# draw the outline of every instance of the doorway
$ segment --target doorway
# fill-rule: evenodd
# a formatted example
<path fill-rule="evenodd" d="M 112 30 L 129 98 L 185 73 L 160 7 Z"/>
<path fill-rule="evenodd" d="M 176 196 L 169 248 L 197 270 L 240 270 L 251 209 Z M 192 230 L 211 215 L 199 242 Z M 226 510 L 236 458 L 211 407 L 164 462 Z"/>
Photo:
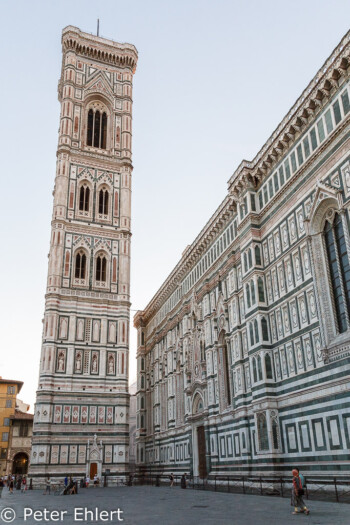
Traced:
<path fill-rule="evenodd" d="M 13 459 L 12 474 L 19 474 L 23 475 L 27 474 L 28 468 L 28 458 L 27 454 L 23 453 L 17 453 Z"/>
<path fill-rule="evenodd" d="M 97 463 L 91 463 L 90 466 L 90 479 L 93 480 L 95 475 L 97 474 Z"/>
<path fill-rule="evenodd" d="M 198 426 L 197 429 L 197 434 L 198 456 L 198 467 L 199 477 L 202 478 L 206 478 L 207 476 L 206 457 L 206 452 L 205 435 L 204 426 Z"/>

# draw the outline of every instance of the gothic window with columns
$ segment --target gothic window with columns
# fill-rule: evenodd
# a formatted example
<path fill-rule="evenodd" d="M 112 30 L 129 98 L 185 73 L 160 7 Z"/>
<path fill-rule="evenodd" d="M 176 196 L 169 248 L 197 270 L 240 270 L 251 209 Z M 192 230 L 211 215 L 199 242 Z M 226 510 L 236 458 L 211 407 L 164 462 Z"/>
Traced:
<path fill-rule="evenodd" d="M 258 378 L 260 382 L 263 379 L 262 368 L 261 358 L 259 354 L 257 358 L 257 362 Z"/>
<path fill-rule="evenodd" d="M 261 321 L 261 325 L 262 331 L 263 341 L 268 341 L 269 339 L 268 332 L 268 328 L 267 321 L 265 317 L 263 317 Z"/>
<path fill-rule="evenodd" d="M 106 282 L 107 272 L 107 260 L 104 254 L 99 254 L 96 259 L 96 272 L 95 277 L 96 281 L 101 282 Z"/>
<path fill-rule="evenodd" d="M 222 368 L 222 379 L 221 384 L 222 398 L 225 407 L 231 406 L 231 386 L 230 381 L 231 369 L 231 365 L 230 354 L 228 346 L 225 341 L 223 331 L 219 337 L 220 359 L 220 364 Z"/>
<path fill-rule="evenodd" d="M 104 187 L 99 190 L 98 202 L 99 208 L 99 213 L 104 215 L 108 215 L 109 201 L 109 193 L 106 187 Z"/>
<path fill-rule="evenodd" d="M 89 211 L 90 203 L 90 190 L 89 186 L 85 183 L 84 183 L 80 186 L 79 197 L 79 211 L 83 211 L 87 212 Z"/>
<path fill-rule="evenodd" d="M 256 301 L 255 292 L 255 285 L 253 280 L 252 279 L 250 283 L 251 295 L 251 299 L 252 305 L 254 305 Z"/>
<path fill-rule="evenodd" d="M 250 339 L 251 346 L 253 346 L 255 344 L 254 337 L 254 330 L 253 323 L 249 323 L 249 327 Z"/>
<path fill-rule="evenodd" d="M 86 277 L 86 265 L 87 259 L 85 253 L 81 250 L 79 250 L 75 258 L 75 278 L 84 280 Z"/>
<path fill-rule="evenodd" d="M 278 420 L 273 411 L 271 414 L 271 419 L 272 433 L 273 449 L 278 450 L 280 446 L 280 438 L 279 433 Z"/>
<path fill-rule="evenodd" d="M 246 296 L 247 308 L 250 308 L 251 306 L 251 302 L 250 291 L 249 284 L 246 284 Z"/>
<path fill-rule="evenodd" d="M 254 321 L 255 343 L 259 342 L 259 336 L 258 323 L 256 318 Z"/>
<path fill-rule="evenodd" d="M 265 451 L 269 450 L 268 428 L 267 425 L 266 414 L 264 412 L 257 414 L 257 426 L 258 434 L 259 450 L 261 451 Z"/>
<path fill-rule="evenodd" d="M 260 266 L 261 264 L 261 255 L 260 248 L 257 244 L 255 247 L 255 264 Z"/>
<path fill-rule="evenodd" d="M 258 290 L 259 302 L 263 302 L 265 301 L 264 290 L 264 286 L 262 277 L 258 277 Z"/>
<path fill-rule="evenodd" d="M 335 214 L 333 222 L 326 221 L 324 228 L 324 240 L 326 249 L 328 266 L 330 276 L 331 288 L 335 310 L 335 315 L 338 327 L 339 333 L 345 332 L 349 328 L 350 312 L 350 268 L 348 255 L 346 245 L 343 225 L 340 214 Z"/>
<path fill-rule="evenodd" d="M 265 356 L 265 364 L 266 378 L 269 379 L 273 379 L 272 364 L 272 362 L 270 354 L 266 353 Z"/>
<path fill-rule="evenodd" d="M 252 361 L 253 371 L 253 376 L 254 382 L 257 382 L 257 375 L 256 360 L 254 357 Z"/>
<path fill-rule="evenodd" d="M 248 265 L 250 269 L 252 266 L 252 256 L 251 249 L 249 249 L 248 252 Z"/>
<path fill-rule="evenodd" d="M 101 149 L 106 149 L 107 143 L 107 112 L 96 109 L 90 108 L 88 112 L 87 123 L 87 145 L 90 146 Z"/>
<path fill-rule="evenodd" d="M 260 355 L 257 356 L 252 358 L 253 378 L 255 383 L 258 381 L 262 381 L 263 377 L 262 368 L 262 364 Z"/>

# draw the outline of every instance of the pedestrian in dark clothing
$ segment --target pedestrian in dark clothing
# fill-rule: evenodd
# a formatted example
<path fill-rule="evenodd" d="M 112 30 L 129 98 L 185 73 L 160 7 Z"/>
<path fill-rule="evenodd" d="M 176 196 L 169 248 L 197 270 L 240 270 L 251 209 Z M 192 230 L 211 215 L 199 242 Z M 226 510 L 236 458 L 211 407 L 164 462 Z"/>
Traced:
<path fill-rule="evenodd" d="M 51 481 L 49 476 L 48 476 L 45 481 L 45 490 L 44 495 L 46 495 L 48 493 L 50 496 L 51 490 Z"/>
<path fill-rule="evenodd" d="M 182 489 L 186 489 L 187 487 L 186 473 L 182 475 L 181 480 L 181 487 Z"/>
<path fill-rule="evenodd" d="M 170 487 L 173 487 L 174 483 L 174 476 L 172 472 L 169 477 L 170 481 Z"/>
<path fill-rule="evenodd" d="M 292 472 L 293 476 L 292 484 L 293 484 L 292 490 L 291 505 L 294 506 L 294 510 L 293 514 L 304 513 L 307 515 L 309 514 L 309 511 L 305 504 L 303 500 L 304 490 L 302 482 L 299 476 L 299 471 L 294 468 Z"/>

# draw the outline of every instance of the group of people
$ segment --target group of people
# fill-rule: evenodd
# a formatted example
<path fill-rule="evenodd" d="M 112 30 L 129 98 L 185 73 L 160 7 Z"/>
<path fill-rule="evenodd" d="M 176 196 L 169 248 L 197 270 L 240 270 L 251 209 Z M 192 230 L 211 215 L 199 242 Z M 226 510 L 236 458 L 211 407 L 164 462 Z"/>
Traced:
<path fill-rule="evenodd" d="M 292 481 L 292 491 L 291 504 L 294 508 L 293 514 L 305 513 L 307 516 L 310 511 L 306 506 L 303 497 L 305 493 L 306 486 L 304 476 L 300 473 L 298 468 L 295 467 L 292 471 L 293 478 Z M 7 475 L 0 478 L 0 493 L 4 487 L 8 487 L 10 494 L 13 494 L 14 488 L 23 492 L 28 489 L 27 478 L 21 475 Z M 64 495 L 77 493 L 78 479 L 66 476 L 64 480 L 64 488 L 62 492 Z M 186 489 L 188 484 L 187 474 L 185 472 L 181 477 L 180 486 L 182 489 Z M 51 493 L 51 480 L 48 475 L 45 481 L 45 495 Z M 90 477 L 86 476 L 81 480 L 80 485 L 83 488 L 88 488 L 91 483 Z M 93 485 L 95 488 L 99 486 L 100 480 L 96 473 L 93 479 Z M 170 487 L 174 486 L 175 477 L 172 472 L 169 477 L 170 481 Z"/>
<path fill-rule="evenodd" d="M 76 478 L 66 476 L 64 479 L 64 487 L 62 491 L 62 495 L 70 495 L 77 494 L 78 490 L 78 485 L 80 482 L 80 488 L 88 488 L 91 483 L 90 477 L 87 476 L 79 480 Z M 48 475 L 45 480 L 45 490 L 44 495 L 51 494 L 51 487 L 52 483 L 50 478 Z M 93 479 L 93 485 L 95 488 L 99 486 L 100 482 L 99 476 L 95 475 Z"/>
<path fill-rule="evenodd" d="M 23 492 L 28 489 L 27 483 L 27 479 L 25 476 L 19 475 L 6 475 L 0 478 L 0 489 L 2 489 L 6 487 L 9 489 L 10 494 L 13 494 L 14 487 L 16 490 L 20 490 Z"/>

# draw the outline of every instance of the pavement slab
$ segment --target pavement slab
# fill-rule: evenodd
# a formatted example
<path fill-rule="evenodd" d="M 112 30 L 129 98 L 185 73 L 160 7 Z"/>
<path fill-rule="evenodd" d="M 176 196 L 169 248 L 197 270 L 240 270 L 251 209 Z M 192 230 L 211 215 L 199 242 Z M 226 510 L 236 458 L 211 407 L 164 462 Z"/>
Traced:
<path fill-rule="evenodd" d="M 349 504 L 318 501 L 307 502 L 311 515 L 292 515 L 293 509 L 288 498 L 225 493 L 166 487 L 136 486 L 134 487 L 117 487 L 80 489 L 78 495 L 66 496 L 44 495 L 42 490 L 34 490 L 25 492 L 15 491 L 12 496 L 6 487 L 0 500 L 0 525 L 7 523 L 20 524 L 55 523 L 66 525 L 75 525 L 81 523 L 85 525 L 119 524 L 124 525 L 235 525 L 300 525 L 350 525 L 350 508 Z"/>

